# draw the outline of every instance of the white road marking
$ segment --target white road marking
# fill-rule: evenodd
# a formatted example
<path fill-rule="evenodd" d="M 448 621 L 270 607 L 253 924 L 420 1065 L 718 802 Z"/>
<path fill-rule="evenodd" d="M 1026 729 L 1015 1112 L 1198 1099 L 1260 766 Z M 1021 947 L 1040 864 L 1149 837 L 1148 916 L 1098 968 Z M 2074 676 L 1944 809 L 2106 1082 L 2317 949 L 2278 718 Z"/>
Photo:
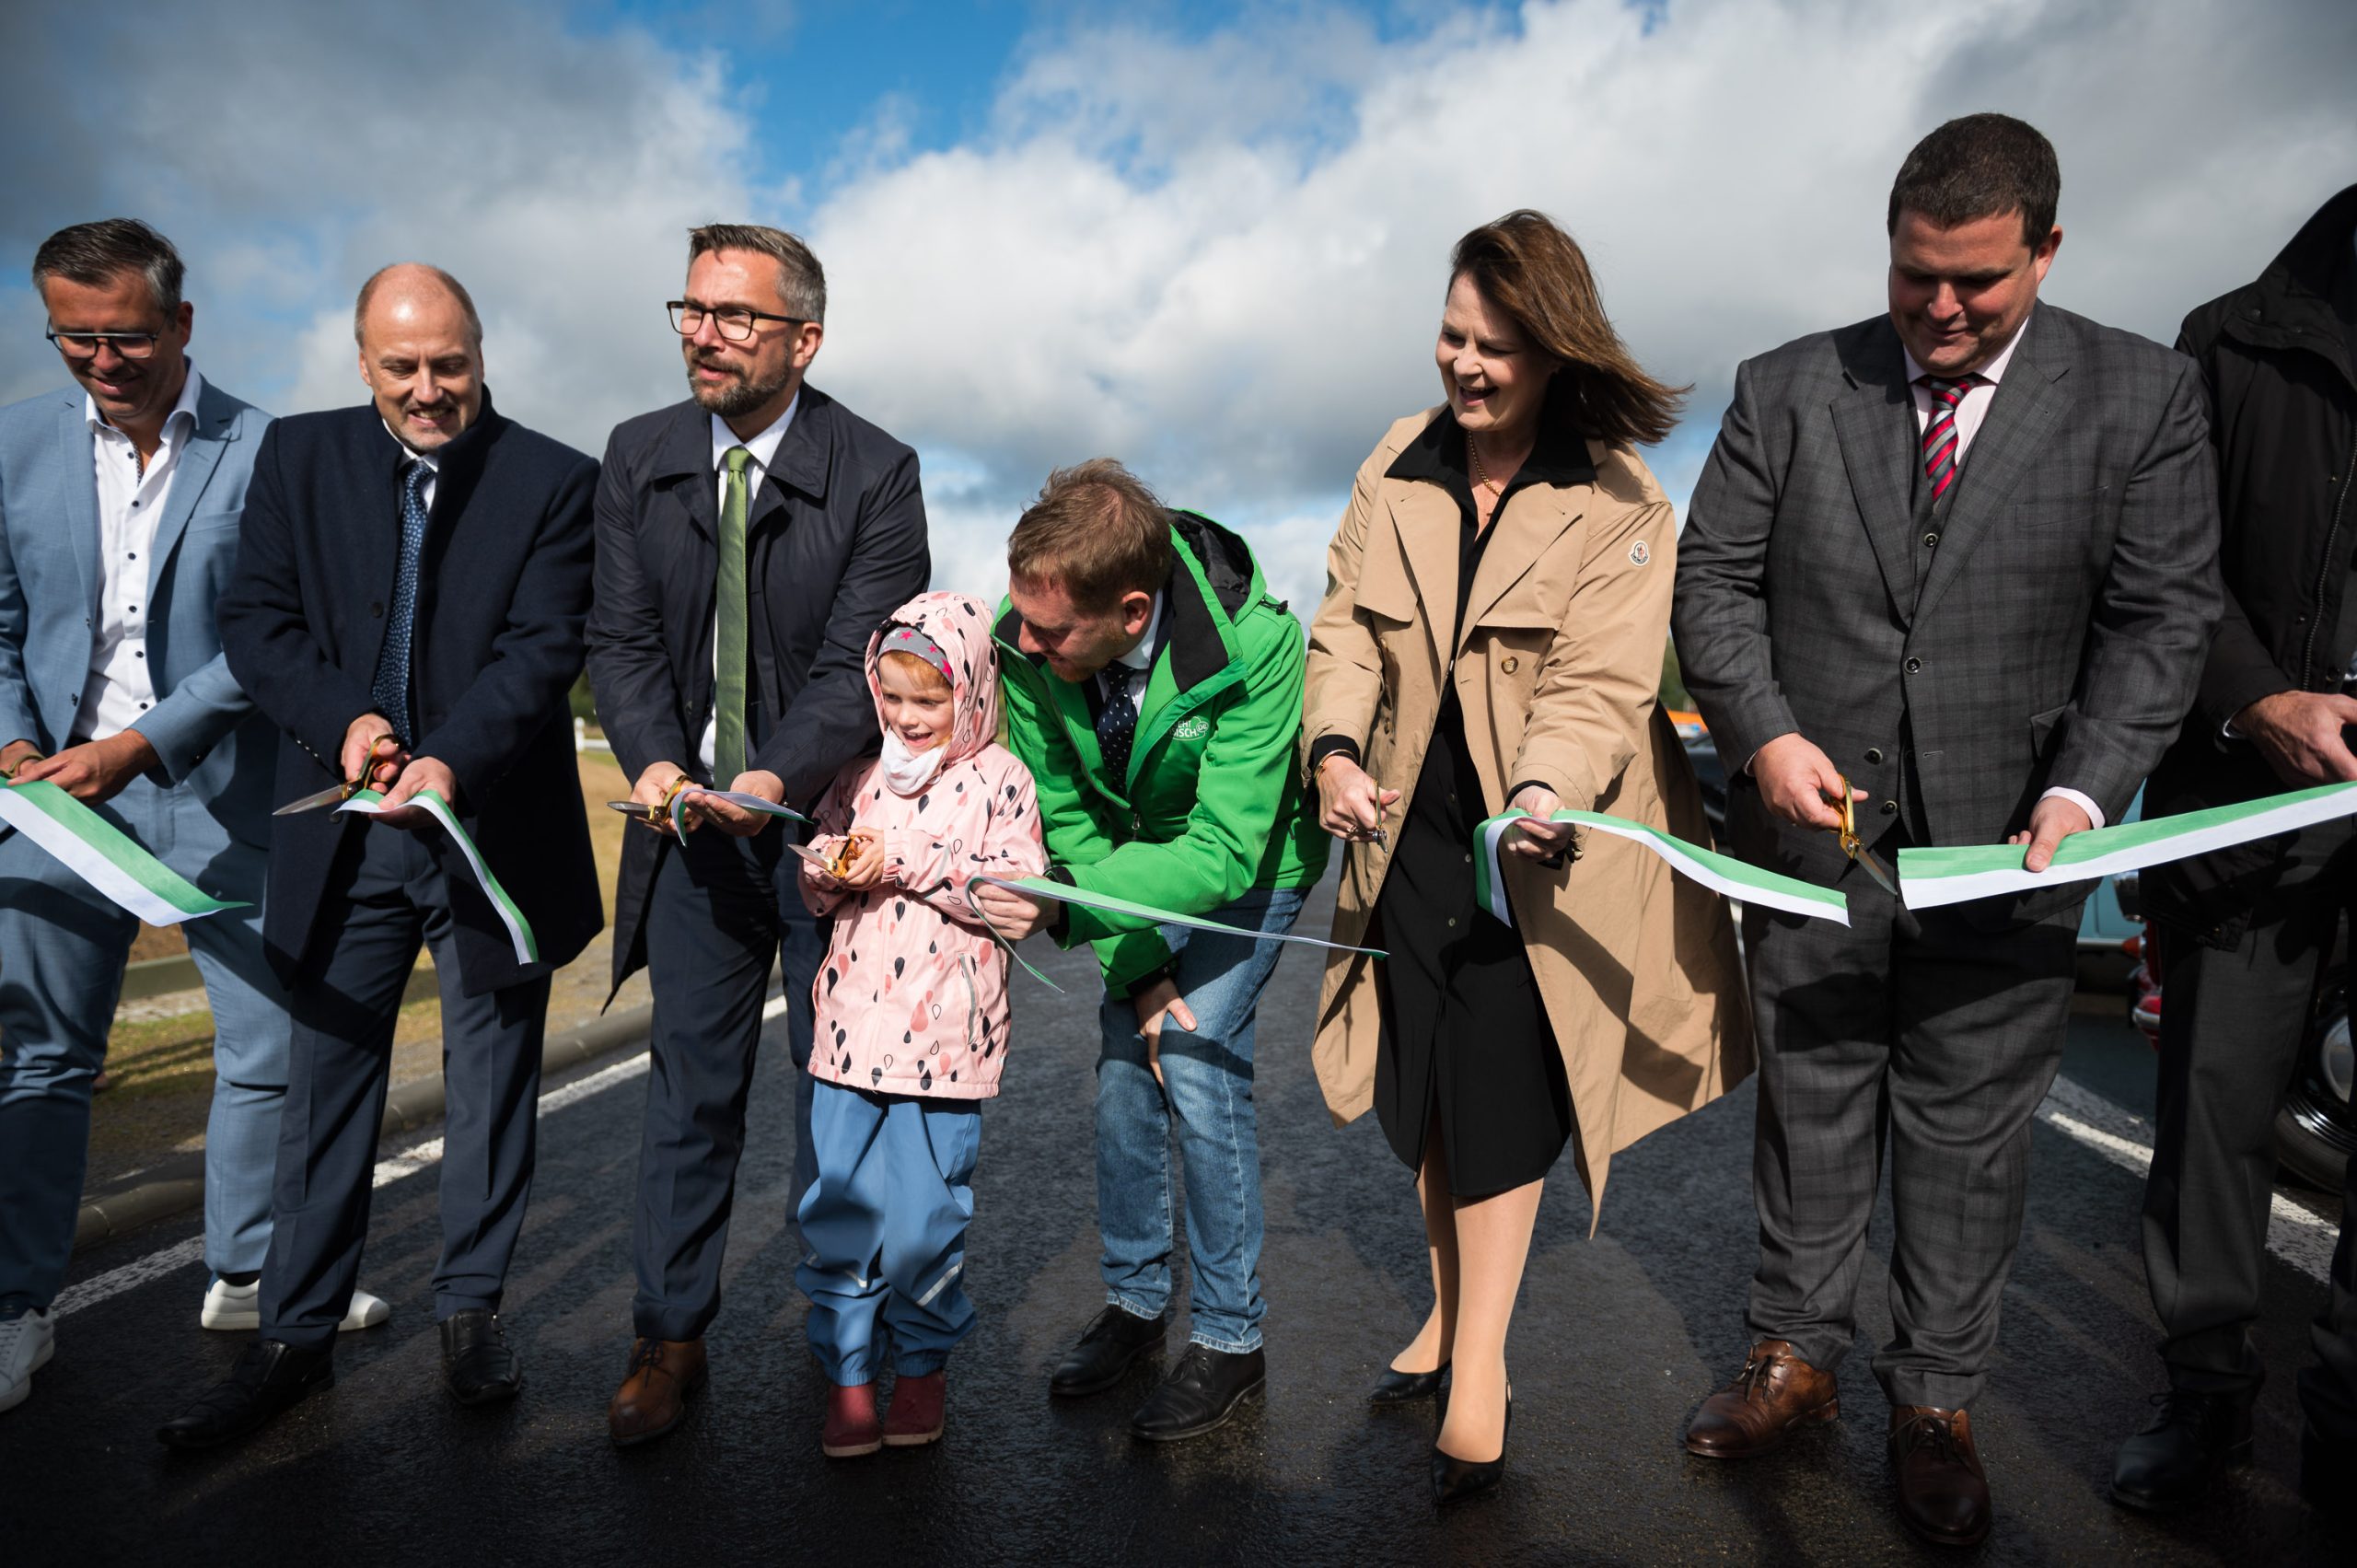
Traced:
<path fill-rule="evenodd" d="M 2058 1076 L 2049 1095 L 2038 1112 L 2038 1119 L 2141 1178 L 2147 1173 L 2153 1157 L 2150 1124 L 2066 1076 Z M 2267 1244 L 2269 1251 L 2319 1282 L 2327 1280 L 2337 1238 L 2335 1228 L 2322 1217 L 2277 1192 L 2272 1197 Z"/>
<path fill-rule="evenodd" d="M 61 1318 L 203 1261 L 203 1237 L 199 1235 L 64 1289 L 52 1306 L 53 1315 Z M 644 1051 L 540 1096 L 537 1112 L 544 1116 L 644 1075 L 649 1070 L 649 1055 Z M 382 1158 L 374 1167 L 371 1188 L 379 1189 L 433 1167 L 443 1155 L 444 1140 L 435 1135 Z M 776 996 L 764 1006 L 761 1016 L 767 1022 L 784 1016 L 786 999 Z"/>

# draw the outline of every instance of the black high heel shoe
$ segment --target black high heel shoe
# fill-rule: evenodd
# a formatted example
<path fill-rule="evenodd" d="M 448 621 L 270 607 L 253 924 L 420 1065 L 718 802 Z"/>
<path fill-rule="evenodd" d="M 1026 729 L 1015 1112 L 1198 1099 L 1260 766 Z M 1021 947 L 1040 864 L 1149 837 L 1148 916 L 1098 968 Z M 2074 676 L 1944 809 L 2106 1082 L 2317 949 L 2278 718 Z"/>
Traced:
<path fill-rule="evenodd" d="M 1377 1408 L 1396 1407 L 1434 1399 L 1439 1394 L 1448 1372 L 1448 1364 L 1445 1362 L 1430 1372 L 1407 1373 L 1387 1367 L 1368 1394 L 1368 1404 Z"/>
<path fill-rule="evenodd" d="M 1432 1451 L 1432 1483 L 1435 1506 L 1443 1507 L 1493 1491 L 1502 1481 L 1505 1468 L 1505 1445 L 1511 1432 L 1513 1403 L 1509 1389 L 1498 1458 L 1489 1461 L 1476 1462 L 1459 1459 L 1446 1453 L 1435 1444 Z"/>

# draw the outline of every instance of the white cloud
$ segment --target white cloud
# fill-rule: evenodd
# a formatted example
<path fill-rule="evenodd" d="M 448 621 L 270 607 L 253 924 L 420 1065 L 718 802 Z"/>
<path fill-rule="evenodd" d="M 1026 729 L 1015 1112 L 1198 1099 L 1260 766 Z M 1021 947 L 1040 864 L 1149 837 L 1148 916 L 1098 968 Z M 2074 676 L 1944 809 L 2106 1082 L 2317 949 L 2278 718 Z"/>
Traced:
<path fill-rule="evenodd" d="M 1284 592 L 1315 595 L 1321 542 L 1356 464 L 1390 420 L 1436 395 L 1428 350 L 1450 244 L 1465 228 L 1518 204 L 1552 212 L 1584 241 L 1621 332 L 1655 373 L 1696 385 L 1687 428 L 1656 459 L 1682 499 L 1741 356 L 1880 309 L 1884 202 L 1906 147 L 1944 117 L 1991 107 L 2024 115 L 2055 139 L 2063 162 L 2066 247 L 2047 296 L 2103 319 L 2166 339 L 2185 309 L 2251 275 L 2324 196 L 2357 176 L 2357 10 L 2341 6 L 2018 0 L 1900 14 L 1881 4 L 1701 0 L 1647 16 L 1607 0 L 1568 0 L 1448 23 L 1428 37 L 1380 43 L 1349 22 L 1291 19 L 1190 43 L 1121 29 L 1080 37 L 1032 61 L 1004 92 L 991 139 L 877 171 L 822 203 L 810 225 L 839 301 L 825 368 L 832 385 L 888 427 L 981 455 L 1001 529 L 1049 466 L 1105 451 L 1128 457 L 1171 498 L 1252 524 Z M 1271 114 L 1292 75 L 1309 109 L 1295 120 Z"/>
<path fill-rule="evenodd" d="M 402 256 L 434 260 L 467 280 L 487 319 L 492 384 L 507 411 L 595 452 L 614 421 L 679 395 L 678 358 L 657 307 L 679 285 L 686 226 L 722 215 L 800 225 L 828 264 L 834 305 L 816 380 L 925 453 L 941 583 L 995 587 L 1003 532 L 1051 465 L 1105 452 L 1126 458 L 1171 498 L 1250 528 L 1283 594 L 1314 598 L 1324 540 L 1353 469 L 1389 420 L 1434 396 L 1428 348 L 1449 245 L 1465 228 L 1519 204 L 1556 214 L 1586 246 L 1622 335 L 1657 375 L 1696 384 L 1688 424 L 1654 459 L 1682 500 L 1740 357 L 1879 309 L 1885 193 L 1908 145 L 1950 114 L 2003 108 L 2039 124 L 2061 152 L 2067 242 L 2047 295 L 2061 305 L 2165 338 L 2188 308 L 2253 275 L 2310 209 L 2357 174 L 2357 10 L 2341 0 L 2001 0 L 1924 10 L 1864 0 L 1699 0 L 1639 9 L 1609 0 L 1555 0 L 1434 17 L 1421 33 L 1388 37 L 1341 9 L 1261 14 L 1193 40 L 1118 25 L 1039 37 L 1019 56 L 979 135 L 948 150 L 910 152 L 910 101 L 885 97 L 836 145 L 774 169 L 754 129 L 758 98 L 819 64 L 790 58 L 774 86 L 633 30 L 571 33 L 554 8 L 424 0 L 395 11 L 261 0 L 227 27 L 203 7 L 46 7 L 0 53 L 0 124 L 52 155 L 13 164 L 0 209 L 0 243 L 20 257 L 53 225 L 126 207 L 153 215 L 190 252 L 206 368 L 289 411 L 355 400 L 347 301 L 368 270 Z M 22 289 L 0 291 L 0 394 L 54 379 Z M 66 64 L 97 56 L 133 91 L 76 92 Z"/>

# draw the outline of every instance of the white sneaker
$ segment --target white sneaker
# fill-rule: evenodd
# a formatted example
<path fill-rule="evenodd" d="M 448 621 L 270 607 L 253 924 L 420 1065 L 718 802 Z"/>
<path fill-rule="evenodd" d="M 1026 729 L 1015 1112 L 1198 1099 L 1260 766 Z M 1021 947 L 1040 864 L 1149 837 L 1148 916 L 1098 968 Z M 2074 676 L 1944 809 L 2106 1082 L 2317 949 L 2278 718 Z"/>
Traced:
<path fill-rule="evenodd" d="M 52 1360 L 54 1348 L 54 1317 L 51 1311 L 28 1308 L 15 1318 L 0 1318 L 0 1411 L 22 1403 L 29 1397 L 32 1374 Z"/>
<path fill-rule="evenodd" d="M 250 1332 L 260 1329 L 259 1280 L 242 1286 L 231 1285 L 216 1277 L 211 1283 L 201 1308 L 200 1324 L 205 1330 Z M 340 1331 L 351 1331 L 377 1326 L 389 1319 L 389 1305 L 364 1290 L 354 1289 L 347 1313 L 339 1325 Z"/>

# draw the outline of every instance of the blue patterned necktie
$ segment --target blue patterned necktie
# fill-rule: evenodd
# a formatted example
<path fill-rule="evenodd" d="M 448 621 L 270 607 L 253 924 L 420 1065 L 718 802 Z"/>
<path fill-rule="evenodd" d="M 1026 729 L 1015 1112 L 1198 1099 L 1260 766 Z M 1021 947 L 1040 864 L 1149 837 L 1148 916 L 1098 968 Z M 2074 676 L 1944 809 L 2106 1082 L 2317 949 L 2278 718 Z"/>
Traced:
<path fill-rule="evenodd" d="M 1095 725 L 1103 761 L 1116 787 L 1125 787 L 1139 714 L 1131 692 L 1131 670 L 1118 663 L 1107 668 L 1102 676 L 1106 689 L 1106 701 Z"/>
<path fill-rule="evenodd" d="M 405 745 L 412 739 L 410 701 L 412 633 L 420 576 L 421 556 L 428 521 L 424 489 L 433 471 L 425 462 L 412 460 L 404 473 L 401 509 L 401 541 L 389 622 L 371 690 L 378 713 L 389 722 L 398 738 Z"/>

